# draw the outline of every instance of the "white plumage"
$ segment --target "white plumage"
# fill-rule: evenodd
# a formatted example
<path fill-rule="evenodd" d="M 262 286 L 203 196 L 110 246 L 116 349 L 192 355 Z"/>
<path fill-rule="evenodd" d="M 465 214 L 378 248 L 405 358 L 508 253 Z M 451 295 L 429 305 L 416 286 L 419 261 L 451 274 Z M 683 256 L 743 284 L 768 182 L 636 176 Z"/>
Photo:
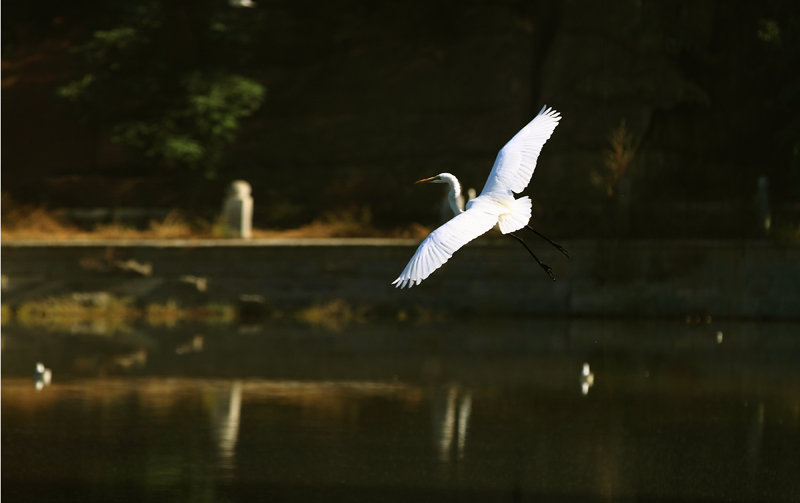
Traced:
<path fill-rule="evenodd" d="M 561 118 L 559 112 L 544 106 L 539 114 L 523 128 L 500 150 L 481 194 L 466 205 L 466 210 L 457 212 L 456 216 L 435 230 L 422 242 L 401 274 L 392 284 L 399 288 L 410 287 L 419 284 L 449 259 L 459 248 L 496 226 L 505 235 L 527 226 L 531 216 L 531 201 L 527 196 L 516 199 L 513 194 L 523 191 L 529 183 L 534 171 L 538 157 L 543 145 L 550 137 Z M 456 178 L 447 172 L 416 182 L 448 183 L 451 188 L 449 197 L 459 197 L 460 187 Z"/>

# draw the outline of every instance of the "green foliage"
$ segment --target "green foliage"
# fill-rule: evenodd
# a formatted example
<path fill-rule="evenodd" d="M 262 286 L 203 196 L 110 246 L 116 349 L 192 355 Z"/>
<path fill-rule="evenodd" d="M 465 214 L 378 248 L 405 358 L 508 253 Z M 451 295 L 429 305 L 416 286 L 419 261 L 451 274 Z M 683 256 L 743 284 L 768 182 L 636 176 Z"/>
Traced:
<path fill-rule="evenodd" d="M 261 106 L 266 89 L 257 81 L 242 75 L 241 55 L 251 40 L 246 18 L 237 14 L 226 2 L 204 3 L 186 7 L 165 2 L 154 2 L 140 6 L 122 6 L 116 16 L 118 26 L 94 31 L 90 39 L 74 50 L 83 61 L 85 73 L 59 88 L 58 95 L 76 105 L 86 123 L 102 131 L 110 132 L 114 140 L 126 145 L 162 166 L 193 169 L 207 176 L 215 176 L 226 147 L 235 140 L 243 119 L 251 115 Z"/>
<path fill-rule="evenodd" d="M 204 166 L 211 176 L 213 166 L 219 159 L 225 146 L 234 140 L 242 118 L 246 117 L 258 108 L 263 98 L 264 91 L 262 85 L 238 75 L 225 75 L 210 77 L 194 72 L 186 78 L 183 86 L 184 94 L 182 103 L 164 111 L 160 116 L 147 120 L 135 120 L 122 122 L 114 127 L 114 139 L 140 149 L 147 155 L 171 165 Z"/>
<path fill-rule="evenodd" d="M 65 85 L 60 87 L 57 92 L 61 97 L 77 103 L 82 98 L 88 95 L 88 90 L 94 80 L 94 75 L 90 73 L 87 73 L 80 78 L 70 82 Z"/>

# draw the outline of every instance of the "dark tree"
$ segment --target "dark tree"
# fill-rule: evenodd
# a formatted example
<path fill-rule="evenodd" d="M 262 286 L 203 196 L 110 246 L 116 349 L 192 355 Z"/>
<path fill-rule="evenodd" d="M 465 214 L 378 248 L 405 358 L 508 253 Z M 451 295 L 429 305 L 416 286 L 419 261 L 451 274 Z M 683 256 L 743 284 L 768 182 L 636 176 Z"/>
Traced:
<path fill-rule="evenodd" d="M 58 89 L 59 95 L 75 103 L 87 124 L 94 128 L 112 132 L 114 139 L 165 166 L 195 169 L 210 177 L 216 174 L 223 151 L 235 138 L 243 120 L 261 106 L 266 91 L 261 84 L 243 74 L 253 25 L 246 9 L 233 7 L 226 2 L 190 2 L 116 2 L 110 15 L 115 21 L 109 27 L 93 31 L 87 41 L 77 46 L 74 51 L 83 61 L 84 73 Z"/>

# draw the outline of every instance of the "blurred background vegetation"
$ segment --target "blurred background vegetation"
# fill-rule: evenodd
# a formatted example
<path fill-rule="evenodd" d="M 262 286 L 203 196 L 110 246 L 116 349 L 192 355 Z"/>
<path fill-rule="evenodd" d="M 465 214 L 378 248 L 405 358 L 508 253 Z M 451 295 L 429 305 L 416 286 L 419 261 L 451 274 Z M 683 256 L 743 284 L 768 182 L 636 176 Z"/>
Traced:
<path fill-rule="evenodd" d="M 498 149 L 546 103 L 563 112 L 564 120 L 544 150 L 528 193 L 534 200 L 534 222 L 553 237 L 736 238 L 759 236 L 757 184 L 759 177 L 768 176 L 772 236 L 800 239 L 800 26 L 800 3 L 793 0 L 751 1 L 696 0 L 536 1 L 309 1 L 235 0 L 161 1 L 4 1 L 2 21 L 3 216 L 25 220 L 36 209 L 59 210 L 68 221 L 104 207 L 106 220 L 120 219 L 128 208 L 150 217 L 180 212 L 187 221 L 212 222 L 230 180 L 245 179 L 253 185 L 256 228 L 300 228 L 346 220 L 349 235 L 437 223 L 441 194 L 436 188 L 413 186 L 412 181 L 444 171 L 458 175 L 465 186 L 480 190 Z"/>

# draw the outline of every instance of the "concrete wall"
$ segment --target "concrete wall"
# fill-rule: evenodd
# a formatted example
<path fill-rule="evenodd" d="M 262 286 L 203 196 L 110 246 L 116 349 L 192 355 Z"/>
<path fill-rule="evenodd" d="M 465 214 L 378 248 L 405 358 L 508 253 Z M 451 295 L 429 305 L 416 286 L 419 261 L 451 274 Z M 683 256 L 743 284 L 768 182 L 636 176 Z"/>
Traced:
<path fill-rule="evenodd" d="M 71 293 L 104 291 L 145 302 L 173 299 L 187 305 L 215 302 L 237 302 L 241 295 L 259 295 L 269 307 L 289 309 L 340 299 L 350 304 L 393 313 L 402 310 L 456 311 L 473 314 L 584 316 L 698 316 L 785 319 L 800 317 L 800 245 L 759 241 L 643 241 L 625 242 L 579 241 L 561 243 L 571 252 L 570 261 L 533 236 L 529 241 L 541 259 L 552 266 L 558 281 L 551 282 L 521 247 L 509 240 L 491 239 L 471 243 L 419 287 L 399 291 L 390 285 L 414 252 L 416 241 L 355 239 L 342 240 L 166 241 L 104 241 L 43 244 L 21 242 L 2 245 L 3 304 L 14 305 L 27 300 Z"/>

